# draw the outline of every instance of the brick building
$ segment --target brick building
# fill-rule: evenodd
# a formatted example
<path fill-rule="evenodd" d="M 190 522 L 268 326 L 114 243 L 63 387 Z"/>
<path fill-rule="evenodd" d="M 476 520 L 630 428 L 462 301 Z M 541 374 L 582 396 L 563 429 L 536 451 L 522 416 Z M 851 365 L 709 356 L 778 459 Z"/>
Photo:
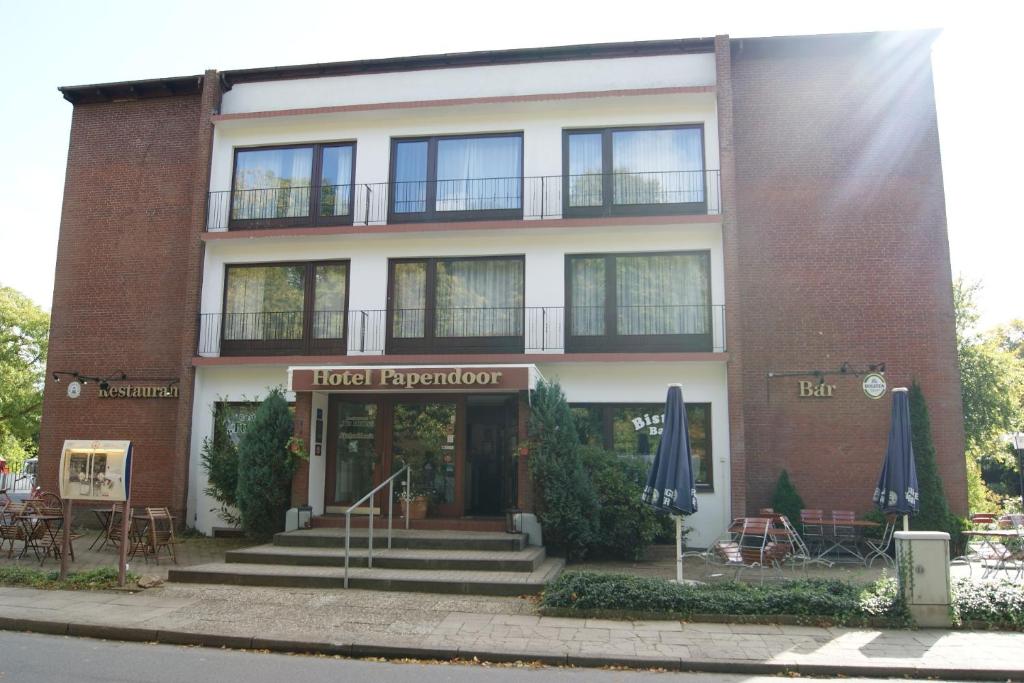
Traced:
<path fill-rule="evenodd" d="M 715 38 L 544 48 L 228 71 L 178 78 L 61 88 L 74 107 L 55 286 L 48 372 L 64 379 L 46 386 L 39 465 L 44 486 L 52 483 L 64 438 L 123 438 L 135 443 L 134 497 L 138 503 L 167 505 L 204 533 L 221 524 L 198 457 L 218 411 L 237 429 L 269 386 L 282 385 L 294 403 L 296 433 L 310 444 L 310 460 L 294 481 L 293 498 L 321 515 L 335 514 L 407 458 L 428 453 L 419 486 L 432 492 L 437 523 L 497 523 L 507 506 L 530 507 L 525 429 L 530 389 L 540 377 L 560 380 L 586 440 L 624 453 L 653 454 L 666 382 L 684 384 L 701 502 L 691 543 L 710 540 L 736 515 L 767 505 L 781 469 L 788 470 L 808 506 L 867 511 L 885 446 L 890 402 L 868 398 L 861 385 L 866 372 L 880 372 L 889 388 L 918 379 L 929 402 L 940 470 L 953 509 L 966 511 L 963 433 L 941 168 L 930 64 L 931 33 L 880 33 L 776 38 Z M 85 385 L 79 398 L 68 398 L 65 385 L 75 372 L 120 387 L 177 387 L 147 398 Z"/>

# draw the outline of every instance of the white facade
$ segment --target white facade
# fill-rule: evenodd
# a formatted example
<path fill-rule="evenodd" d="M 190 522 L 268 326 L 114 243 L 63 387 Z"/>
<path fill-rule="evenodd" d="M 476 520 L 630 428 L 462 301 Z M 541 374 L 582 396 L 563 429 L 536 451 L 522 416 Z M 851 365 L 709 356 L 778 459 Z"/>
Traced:
<path fill-rule="evenodd" d="M 387 183 L 392 137 L 510 132 L 523 134 L 523 177 L 562 175 L 564 129 L 677 124 L 703 125 L 706 169 L 719 169 L 717 115 L 714 85 L 714 55 L 699 54 L 446 69 L 238 84 L 225 94 L 215 130 L 210 192 L 230 190 L 236 148 L 281 144 L 353 141 L 356 145 L 354 183 Z M 717 216 L 684 219 L 655 222 L 627 218 L 595 221 L 593 226 L 546 223 L 543 228 L 512 220 L 506 226 L 452 230 L 428 223 L 403 232 L 335 230 L 313 235 L 252 235 L 252 239 L 211 239 L 206 242 L 201 313 L 221 314 L 227 264 L 346 259 L 349 263 L 349 311 L 386 309 L 389 258 L 518 255 L 525 259 L 525 307 L 564 307 L 566 254 L 680 251 L 700 251 L 709 253 L 711 304 L 725 304 L 721 223 Z M 663 402 L 667 383 L 682 382 L 687 402 L 711 403 L 713 489 L 699 494 L 700 512 L 687 522 L 695 529 L 688 542 L 706 546 L 728 524 L 730 507 L 729 416 L 725 354 L 704 354 L 693 360 L 588 362 L 566 358 L 560 347 L 536 352 L 552 357 L 536 365 L 545 378 L 559 380 L 570 403 Z M 290 362 L 263 359 L 256 363 L 237 357 L 217 366 L 217 350 L 206 350 L 196 375 L 190 467 L 189 524 L 206 533 L 219 524 L 215 503 L 203 493 L 207 481 L 199 460 L 202 444 L 211 432 L 214 402 L 259 400 L 271 386 L 285 385 Z M 326 457 L 311 457 L 309 499 L 316 515 L 324 512 Z M 720 315 L 715 316 L 715 348 L 725 347 Z M 672 92 L 607 95 L 609 91 L 664 89 Z M 308 112 L 240 118 L 233 115 L 299 110 Z M 314 408 L 327 408 L 327 393 L 314 391 Z M 337 357 L 335 365 L 358 364 L 358 358 Z M 363 355 L 350 338 L 348 356 Z M 399 107 L 384 104 L 426 102 L 430 105 Z M 464 102 L 481 98 L 513 98 L 496 102 Z M 465 364 L 490 363 L 467 355 Z M 463 100 L 447 106 L 439 100 Z M 547 97 L 572 92 L 565 98 Z"/>

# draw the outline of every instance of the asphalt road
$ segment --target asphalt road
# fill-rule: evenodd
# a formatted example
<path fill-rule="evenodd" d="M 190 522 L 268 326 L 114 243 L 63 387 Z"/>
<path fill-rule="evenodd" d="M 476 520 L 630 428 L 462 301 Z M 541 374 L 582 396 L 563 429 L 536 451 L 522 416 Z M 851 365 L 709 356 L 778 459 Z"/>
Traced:
<path fill-rule="evenodd" d="M 78 683 L 158 683 L 186 681 L 191 683 L 243 681 L 249 683 L 293 681 L 299 683 L 338 682 L 409 683 L 486 681 L 490 683 L 529 683 L 545 681 L 616 683 L 679 681 L 708 683 L 722 681 L 778 683 L 780 677 L 756 677 L 716 674 L 686 674 L 645 671 L 619 671 L 546 667 L 520 668 L 511 665 L 437 664 L 395 663 L 348 659 L 131 643 L 0 631 L 0 683 L 59 683 L 64 681 Z M 859 679 L 843 679 L 845 683 Z"/>

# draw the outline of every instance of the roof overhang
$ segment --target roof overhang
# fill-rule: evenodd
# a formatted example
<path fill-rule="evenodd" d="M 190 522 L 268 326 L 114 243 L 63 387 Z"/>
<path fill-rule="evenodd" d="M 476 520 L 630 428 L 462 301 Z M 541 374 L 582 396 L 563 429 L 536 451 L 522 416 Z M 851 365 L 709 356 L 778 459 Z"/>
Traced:
<path fill-rule="evenodd" d="M 202 91 L 203 75 L 188 76 L 98 84 L 70 86 L 63 86 L 58 88 L 65 99 L 75 105 L 79 104 L 136 100 L 160 97 L 168 97 L 186 95 L 197 95 Z"/>

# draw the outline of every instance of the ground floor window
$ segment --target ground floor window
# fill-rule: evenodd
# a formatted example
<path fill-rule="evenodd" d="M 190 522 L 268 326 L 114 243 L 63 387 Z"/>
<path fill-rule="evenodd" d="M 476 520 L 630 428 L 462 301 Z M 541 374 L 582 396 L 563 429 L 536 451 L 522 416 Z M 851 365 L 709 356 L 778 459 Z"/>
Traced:
<path fill-rule="evenodd" d="M 573 404 L 571 407 L 580 439 L 584 444 L 602 447 L 622 455 L 635 455 L 651 460 L 656 453 L 663 427 L 664 417 L 664 403 L 629 403 L 625 404 Z M 691 446 L 691 461 L 697 486 L 705 490 L 712 489 L 711 403 L 691 403 L 686 405 Z"/>
<path fill-rule="evenodd" d="M 223 420 L 223 430 L 214 429 L 214 440 L 225 437 L 236 447 L 240 444 L 241 438 L 259 407 L 261 402 L 249 401 L 221 401 L 214 404 L 215 422 Z M 289 403 L 289 411 L 294 420 L 295 408 L 294 403 Z"/>

